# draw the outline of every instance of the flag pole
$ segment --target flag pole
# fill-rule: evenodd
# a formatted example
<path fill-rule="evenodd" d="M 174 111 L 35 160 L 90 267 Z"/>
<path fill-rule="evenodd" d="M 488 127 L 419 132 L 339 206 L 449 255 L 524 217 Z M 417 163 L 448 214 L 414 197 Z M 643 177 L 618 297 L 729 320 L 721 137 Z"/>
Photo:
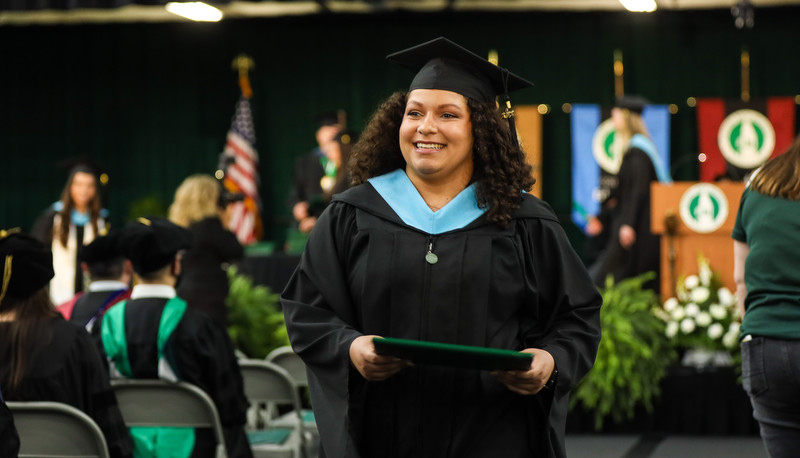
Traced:
<path fill-rule="evenodd" d="M 742 49 L 740 58 L 741 66 L 741 100 L 744 102 L 750 102 L 750 80 L 749 76 L 750 58 L 749 53 L 746 49 Z"/>
<path fill-rule="evenodd" d="M 613 63 L 615 95 L 616 97 L 620 97 L 624 96 L 624 80 L 623 76 L 624 70 L 622 55 L 622 50 L 616 49 L 613 54 L 614 63 Z"/>
<path fill-rule="evenodd" d="M 238 71 L 240 88 L 244 98 L 249 99 L 252 95 L 252 89 L 249 78 L 249 70 L 255 67 L 254 60 L 247 55 L 242 53 L 237 56 L 233 61 L 232 66 L 234 70 Z"/>

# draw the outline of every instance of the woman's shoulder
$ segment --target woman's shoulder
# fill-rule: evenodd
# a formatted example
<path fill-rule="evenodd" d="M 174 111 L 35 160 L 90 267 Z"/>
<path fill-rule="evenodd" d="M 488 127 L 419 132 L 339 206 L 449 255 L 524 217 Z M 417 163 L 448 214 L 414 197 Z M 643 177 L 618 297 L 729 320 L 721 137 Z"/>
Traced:
<path fill-rule="evenodd" d="M 520 207 L 512 214 L 512 218 L 518 219 L 531 218 L 557 222 L 559 221 L 551 206 L 546 202 L 539 198 L 528 193 L 523 193 Z"/>

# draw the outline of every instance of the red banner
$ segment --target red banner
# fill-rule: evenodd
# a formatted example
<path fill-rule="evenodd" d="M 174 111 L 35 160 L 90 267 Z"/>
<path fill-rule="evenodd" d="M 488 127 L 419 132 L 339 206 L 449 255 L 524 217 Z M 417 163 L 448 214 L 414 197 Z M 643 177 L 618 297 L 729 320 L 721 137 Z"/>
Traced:
<path fill-rule="evenodd" d="M 697 99 L 698 146 L 700 153 L 705 153 L 706 160 L 700 163 L 700 180 L 710 182 L 725 178 L 742 179 L 744 174 L 759 166 L 769 158 L 785 152 L 792 143 L 795 136 L 795 115 L 796 105 L 793 97 L 772 97 L 768 99 L 746 103 L 739 100 L 727 100 L 719 98 Z"/>

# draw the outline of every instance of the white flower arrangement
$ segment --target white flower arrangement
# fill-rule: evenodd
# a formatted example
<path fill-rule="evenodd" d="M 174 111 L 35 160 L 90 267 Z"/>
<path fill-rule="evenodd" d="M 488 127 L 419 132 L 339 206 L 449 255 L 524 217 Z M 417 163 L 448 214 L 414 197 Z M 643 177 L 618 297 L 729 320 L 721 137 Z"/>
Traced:
<path fill-rule="evenodd" d="M 660 310 L 656 310 L 656 314 L 666 322 L 665 334 L 678 346 L 689 349 L 696 348 L 710 350 L 729 350 L 737 348 L 740 323 L 736 306 L 736 299 L 729 289 L 722 285 L 718 275 L 712 271 L 707 259 L 701 255 L 698 259 L 698 274 L 680 278 L 676 286 L 676 297 L 667 298 Z"/>

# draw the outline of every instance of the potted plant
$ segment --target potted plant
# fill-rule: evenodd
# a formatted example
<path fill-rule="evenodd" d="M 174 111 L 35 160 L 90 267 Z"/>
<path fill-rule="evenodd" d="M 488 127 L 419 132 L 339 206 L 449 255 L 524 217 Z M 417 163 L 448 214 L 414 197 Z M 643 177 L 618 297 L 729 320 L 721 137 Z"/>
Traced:
<path fill-rule="evenodd" d="M 661 308 L 658 297 L 654 291 L 643 288 L 643 283 L 655 277 L 654 273 L 650 272 L 615 284 L 612 278 L 607 279 L 605 287 L 600 289 L 604 301 L 600 314 L 602 334 L 594 367 L 581 381 L 573 391 L 570 402 L 571 407 L 581 406 L 593 416 L 595 429 L 600 430 L 608 417 L 616 423 L 633 418 L 636 409 L 642 405 L 649 413 L 653 408 L 653 401 L 660 393 L 659 383 L 666 373 L 667 369 L 676 359 L 675 349 L 666 335 L 666 323 L 656 315 Z"/>
<path fill-rule="evenodd" d="M 264 358 L 271 350 L 289 344 L 288 338 L 283 315 L 279 302 L 279 294 L 271 292 L 267 286 L 253 285 L 252 279 L 237 272 L 236 266 L 231 266 L 228 270 L 230 288 L 226 303 L 228 310 L 228 332 L 236 348 L 251 358 Z"/>

